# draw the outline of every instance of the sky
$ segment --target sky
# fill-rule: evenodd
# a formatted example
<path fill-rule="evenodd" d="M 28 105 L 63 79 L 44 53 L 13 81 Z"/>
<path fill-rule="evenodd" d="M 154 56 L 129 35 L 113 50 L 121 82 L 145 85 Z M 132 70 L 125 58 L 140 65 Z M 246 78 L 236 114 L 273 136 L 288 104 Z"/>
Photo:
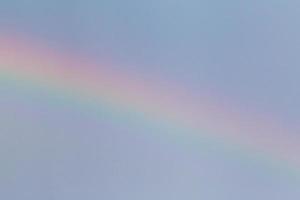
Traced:
<path fill-rule="evenodd" d="M 1 0 L 0 8 L 0 195 L 3 199 L 16 200 L 21 198 L 26 200 L 45 199 L 54 200 L 105 199 L 109 200 L 192 199 L 222 200 L 253 199 L 296 200 L 300 198 L 300 148 L 300 92 L 299 88 L 300 58 L 298 54 L 300 47 L 299 2 L 294 0 L 257 0 L 251 1 L 231 0 L 227 1 L 213 0 L 61 0 Z M 292 147 L 282 149 L 280 145 L 286 141 Z M 7 71 L 17 77 L 10 80 Z"/>

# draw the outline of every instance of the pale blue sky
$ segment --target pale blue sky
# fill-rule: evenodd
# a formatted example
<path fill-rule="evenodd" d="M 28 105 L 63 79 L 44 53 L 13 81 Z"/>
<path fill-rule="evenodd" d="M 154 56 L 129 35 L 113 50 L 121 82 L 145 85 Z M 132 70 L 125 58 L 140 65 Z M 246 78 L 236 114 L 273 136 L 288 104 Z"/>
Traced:
<path fill-rule="evenodd" d="M 213 90 L 245 112 L 252 111 L 276 117 L 291 128 L 299 128 L 300 110 L 300 55 L 300 2 L 293 0 L 257 0 L 251 1 L 231 0 L 227 1 L 213 0 L 48 0 L 1 0 L 0 5 L 0 31 L 16 30 L 20 34 L 34 38 L 62 51 L 86 55 L 97 61 L 110 60 L 117 63 L 114 68 L 147 76 L 154 84 L 157 78 L 185 87 L 197 95 L 203 90 Z M 35 91 L 21 91 L 1 81 L 0 91 L 0 198 L 10 200 L 36 200 L 40 199 L 59 200 L 103 199 L 108 200 L 200 200 L 264 200 L 298 200 L 300 196 L 300 183 L 267 165 L 245 158 L 241 159 L 231 155 L 216 147 L 189 147 L 164 134 L 173 130 L 160 130 L 154 123 L 146 126 L 141 122 L 122 119 L 115 120 L 113 116 L 100 116 L 89 109 L 74 105 L 60 104 L 43 97 L 43 93 Z"/>

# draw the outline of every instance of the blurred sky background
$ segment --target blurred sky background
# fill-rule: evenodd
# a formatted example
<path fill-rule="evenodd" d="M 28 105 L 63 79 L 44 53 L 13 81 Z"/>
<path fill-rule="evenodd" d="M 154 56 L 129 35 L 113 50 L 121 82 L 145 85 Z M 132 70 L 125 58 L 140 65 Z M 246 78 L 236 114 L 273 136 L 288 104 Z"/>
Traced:
<path fill-rule="evenodd" d="M 273 117 L 285 126 L 299 131 L 300 113 L 300 55 L 300 2 L 295 0 L 254 0 L 250 1 L 232 0 L 225 1 L 215 0 L 40 0 L 0 0 L 0 34 L 15 32 L 25 37 L 29 37 L 59 51 L 85 56 L 96 62 L 110 62 L 112 70 L 140 75 L 154 85 L 158 80 L 168 85 L 178 85 L 197 96 L 203 93 L 213 93 L 239 111 L 245 113 L 259 113 Z M 65 200 L 97 199 L 114 200 L 197 200 L 201 199 L 210 200 L 298 200 L 300 196 L 300 181 L 284 175 L 272 167 L 248 158 L 246 154 L 242 159 L 217 147 L 197 147 L 168 136 L 168 130 L 162 130 L 153 122 L 146 125 L 136 120 L 116 119 L 104 113 L 99 115 L 93 108 L 87 108 L 71 104 L 51 101 L 51 94 L 16 89 L 4 83 L 0 84 L 0 198 L 9 200 L 26 199 Z"/>

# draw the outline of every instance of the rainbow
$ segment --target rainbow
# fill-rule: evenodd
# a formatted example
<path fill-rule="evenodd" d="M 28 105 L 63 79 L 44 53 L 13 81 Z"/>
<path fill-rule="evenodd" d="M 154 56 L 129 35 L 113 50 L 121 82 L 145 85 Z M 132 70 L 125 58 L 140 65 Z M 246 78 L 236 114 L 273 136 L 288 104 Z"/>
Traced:
<path fill-rule="evenodd" d="M 217 97 L 213 95 L 200 98 L 195 98 L 182 88 L 175 84 L 174 86 L 166 85 L 159 81 L 152 85 L 142 77 L 110 69 L 109 64 L 100 65 L 82 57 L 59 52 L 22 37 L 10 36 L 0 36 L 0 80 L 9 80 L 18 88 L 25 84 L 31 87 L 40 87 L 47 91 L 58 91 L 63 95 L 70 95 L 75 99 L 80 99 L 88 104 L 94 102 L 123 111 L 130 111 L 137 112 L 148 119 L 160 122 L 191 131 L 196 136 L 206 137 L 236 147 L 236 151 L 252 152 L 256 155 L 264 157 L 277 165 L 284 165 L 298 174 L 300 170 L 300 141 L 296 133 L 279 125 L 275 119 L 262 117 L 258 114 L 254 116 L 246 113 L 234 112 L 232 108 L 215 100 Z"/>

